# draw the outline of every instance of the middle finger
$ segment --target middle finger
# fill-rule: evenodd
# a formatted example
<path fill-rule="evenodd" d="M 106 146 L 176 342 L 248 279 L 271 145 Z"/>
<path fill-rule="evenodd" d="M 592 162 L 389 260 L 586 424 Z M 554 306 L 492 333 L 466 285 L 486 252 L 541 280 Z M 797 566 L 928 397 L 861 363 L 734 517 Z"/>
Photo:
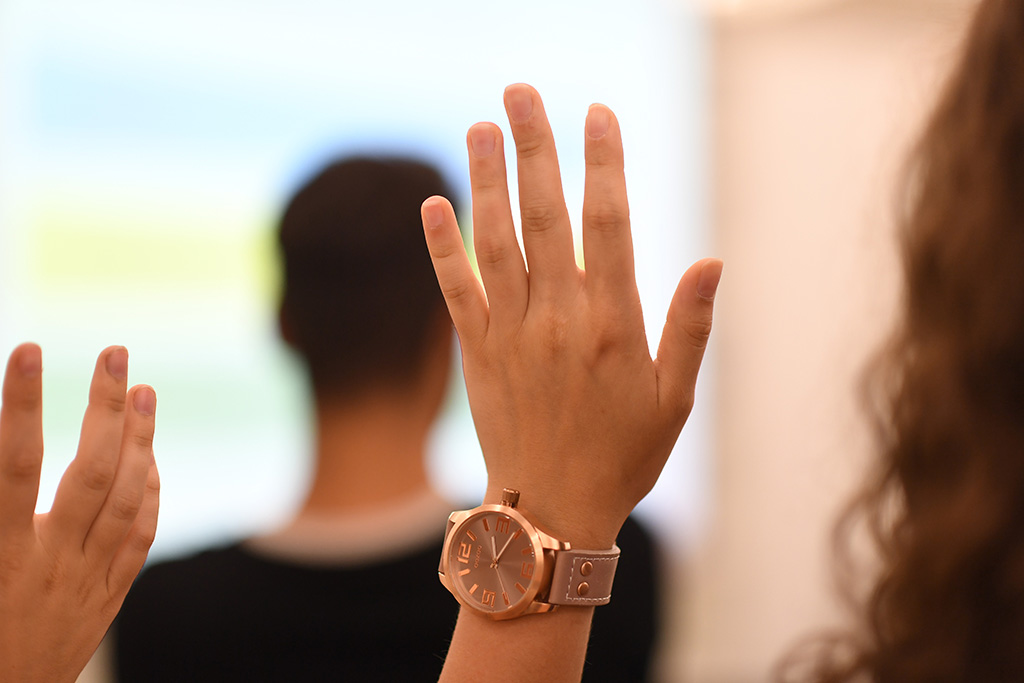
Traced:
<path fill-rule="evenodd" d="M 107 497 L 117 470 L 124 427 L 128 354 L 124 347 L 111 347 L 102 352 L 97 362 L 89 392 L 89 403 L 84 415 L 78 452 L 61 479 L 48 520 L 48 526 L 61 541 L 71 543 L 83 540 Z"/>
<path fill-rule="evenodd" d="M 516 145 L 520 203 L 524 247 L 529 268 L 530 293 L 531 299 L 538 295 L 544 298 L 553 298 L 581 280 L 575 261 L 572 233 L 563 195 L 554 140 L 540 97 L 531 86 L 516 83 L 505 90 L 505 104 Z"/>

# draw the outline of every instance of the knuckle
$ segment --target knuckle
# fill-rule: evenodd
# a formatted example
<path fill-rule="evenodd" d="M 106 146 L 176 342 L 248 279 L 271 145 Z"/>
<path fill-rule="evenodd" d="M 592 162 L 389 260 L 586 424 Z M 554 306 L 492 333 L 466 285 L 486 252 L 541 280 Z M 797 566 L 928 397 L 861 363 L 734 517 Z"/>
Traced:
<path fill-rule="evenodd" d="M 583 357 L 584 361 L 588 367 L 593 368 L 600 366 L 606 358 L 610 357 L 617 345 L 613 340 L 607 337 L 598 337 L 592 341 Z"/>
<path fill-rule="evenodd" d="M 8 456 L 4 459 L 0 468 L 6 478 L 16 481 L 33 480 L 39 477 L 41 470 L 41 462 L 40 458 L 24 449 L 18 448 L 13 454 Z"/>
<path fill-rule="evenodd" d="M 478 263 L 483 266 L 491 266 L 499 264 L 507 260 L 512 254 L 512 250 L 509 245 L 497 239 L 483 238 L 478 238 L 476 245 L 476 254 Z"/>
<path fill-rule="evenodd" d="M 158 500 L 161 487 L 161 483 L 159 475 L 156 470 L 157 469 L 151 467 L 149 474 L 146 481 L 146 493 L 147 497 L 151 496 Z"/>
<path fill-rule="evenodd" d="M 90 402 L 90 404 L 105 411 L 116 413 L 124 413 L 126 404 L 126 395 L 122 393 L 115 393 L 113 394 L 106 394 L 95 396 Z"/>
<path fill-rule="evenodd" d="M 518 158 L 523 159 L 531 159 L 543 155 L 548 148 L 548 141 L 546 137 L 542 135 L 525 132 L 516 138 L 516 153 Z"/>
<path fill-rule="evenodd" d="M 85 488 L 91 491 L 105 491 L 109 489 L 112 484 L 115 474 L 116 469 L 114 463 L 92 463 L 82 469 L 80 477 L 80 481 Z"/>
<path fill-rule="evenodd" d="M 113 597 L 116 591 L 108 579 L 106 587 L 107 589 L 107 598 L 98 609 L 106 622 L 112 621 L 117 615 L 120 609 L 121 602 Z"/>
<path fill-rule="evenodd" d="M 35 392 L 15 392 L 5 391 L 3 397 L 3 407 L 5 411 L 9 411 L 20 414 L 36 412 L 40 408 L 41 396 Z"/>
<path fill-rule="evenodd" d="M 564 218 L 564 210 L 547 203 L 525 203 L 521 208 L 522 227 L 524 232 L 544 232 L 556 226 Z"/>
<path fill-rule="evenodd" d="M 709 315 L 702 315 L 686 321 L 682 327 L 682 331 L 685 341 L 695 348 L 701 349 L 705 348 L 710 337 L 712 326 L 712 317 Z"/>
<path fill-rule="evenodd" d="M 622 230 L 624 226 L 628 225 L 629 219 L 628 212 L 618 207 L 610 205 L 604 205 L 596 208 L 592 207 L 587 213 L 585 217 L 585 228 L 592 232 L 603 233 L 616 233 Z"/>
<path fill-rule="evenodd" d="M 148 525 L 143 528 L 136 527 L 132 532 L 128 540 L 130 546 L 140 552 L 147 553 L 155 541 L 156 533 L 155 526 Z"/>
<path fill-rule="evenodd" d="M 610 310 L 605 314 L 598 317 L 602 322 L 590 326 L 587 337 L 588 344 L 585 354 L 585 359 L 590 367 L 596 367 L 602 364 L 605 359 L 614 358 L 616 353 L 621 350 L 623 343 L 629 338 L 632 323 Z"/>
<path fill-rule="evenodd" d="M 482 191 L 488 194 L 495 190 L 507 191 L 507 181 L 505 177 L 497 172 L 489 171 L 483 171 L 474 175 L 471 182 L 474 191 L 478 192 Z"/>
<path fill-rule="evenodd" d="M 430 244 L 429 245 L 431 256 L 436 260 L 446 260 L 454 256 L 464 249 L 464 245 L 458 242 L 444 241 Z"/>
<path fill-rule="evenodd" d="M 139 449 L 146 451 L 151 451 L 153 444 L 154 434 L 152 430 L 142 430 L 131 433 L 128 438 L 131 445 Z"/>
<path fill-rule="evenodd" d="M 441 285 L 442 294 L 445 300 L 456 306 L 460 305 L 461 303 L 470 299 L 473 291 L 473 288 L 469 282 L 463 280 L 459 280 L 454 282 L 446 282 Z"/>
<path fill-rule="evenodd" d="M 609 137 L 605 137 L 600 140 L 588 140 L 585 149 L 585 168 L 588 173 L 613 174 L 617 176 L 624 172 L 624 159 L 621 147 L 610 143 Z"/>
<path fill-rule="evenodd" d="M 116 520 L 123 522 L 131 522 L 136 518 L 141 508 L 141 497 L 134 495 L 122 493 L 112 496 L 109 501 L 109 514 Z"/>

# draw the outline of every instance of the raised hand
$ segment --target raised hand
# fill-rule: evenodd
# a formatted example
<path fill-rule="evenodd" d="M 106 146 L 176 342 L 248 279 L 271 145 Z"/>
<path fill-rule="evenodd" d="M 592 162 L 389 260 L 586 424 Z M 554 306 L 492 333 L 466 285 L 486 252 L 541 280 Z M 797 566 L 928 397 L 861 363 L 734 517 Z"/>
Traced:
<path fill-rule="evenodd" d="M 128 355 L 123 347 L 109 347 L 100 354 L 91 385 L 77 454 L 62 477 L 50 513 L 35 514 L 43 452 L 41 358 L 40 347 L 27 343 L 13 350 L 6 369 L 0 413 L 0 681 L 74 682 L 101 640 L 147 556 L 156 531 L 159 481 L 152 449 L 156 397 L 151 387 L 139 385 L 126 392 Z"/>
<path fill-rule="evenodd" d="M 586 271 L 576 266 L 570 222 L 563 197 L 554 140 L 538 93 L 522 83 L 505 89 L 505 104 L 516 145 L 524 259 L 516 238 L 509 198 L 501 132 L 493 123 L 480 123 L 469 129 L 468 140 L 473 206 L 474 245 L 483 283 L 472 272 L 450 203 L 438 196 L 425 201 L 422 212 L 427 244 L 461 344 L 470 405 L 488 469 L 487 502 L 497 502 L 503 486 L 520 490 L 522 505 L 553 533 L 579 547 L 609 548 L 630 510 L 653 487 L 692 407 L 696 379 L 711 328 L 713 301 L 723 264 L 715 258 L 698 261 L 682 276 L 671 304 L 655 361 L 650 356 L 636 284 L 619 124 L 611 111 L 603 105 L 592 105 L 585 124 L 586 173 L 582 233 Z"/>

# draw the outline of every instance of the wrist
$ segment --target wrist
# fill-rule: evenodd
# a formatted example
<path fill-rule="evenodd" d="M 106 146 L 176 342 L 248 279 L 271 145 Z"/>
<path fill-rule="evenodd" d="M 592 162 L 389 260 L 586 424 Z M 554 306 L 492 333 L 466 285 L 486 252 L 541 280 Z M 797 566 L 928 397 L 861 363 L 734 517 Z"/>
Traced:
<path fill-rule="evenodd" d="M 500 483 L 493 485 L 489 483 L 483 503 L 492 504 L 500 503 L 503 488 L 512 488 L 519 491 L 519 506 L 530 514 L 542 530 L 575 548 L 599 550 L 610 549 L 614 544 L 624 520 L 614 514 L 600 497 L 574 495 L 557 486 L 552 487 L 519 483 L 504 484 Z"/>
<path fill-rule="evenodd" d="M 554 527 L 563 537 L 557 537 L 540 525 L 532 513 L 520 507 L 520 491 L 505 487 L 499 503 L 485 502 L 476 508 L 454 512 L 450 515 L 438 571 L 440 580 L 462 604 L 494 620 L 505 620 L 532 614 L 543 614 L 564 606 L 572 607 L 605 605 L 609 602 L 619 555 L 618 547 L 588 527 L 574 529 L 564 523 Z M 611 547 L 599 547 L 607 542 Z"/>

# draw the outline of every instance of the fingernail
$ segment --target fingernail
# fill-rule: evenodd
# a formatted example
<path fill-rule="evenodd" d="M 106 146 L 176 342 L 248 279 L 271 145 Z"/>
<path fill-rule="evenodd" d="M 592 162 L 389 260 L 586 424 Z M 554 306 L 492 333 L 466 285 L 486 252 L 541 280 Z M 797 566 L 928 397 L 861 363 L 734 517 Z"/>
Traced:
<path fill-rule="evenodd" d="M 713 300 L 716 294 L 720 281 L 723 269 L 723 262 L 717 259 L 713 259 L 706 263 L 702 268 L 699 277 L 697 287 L 697 292 L 700 297 L 709 300 Z"/>
<path fill-rule="evenodd" d="M 531 117 L 533 106 L 532 90 L 525 86 L 510 86 L 506 92 L 506 105 L 509 116 L 512 121 L 516 123 L 524 123 Z"/>
<path fill-rule="evenodd" d="M 18 368 L 22 375 L 29 378 L 38 376 L 41 372 L 41 348 L 32 344 L 21 350 L 18 362 Z"/>
<path fill-rule="evenodd" d="M 133 401 L 133 406 L 138 413 L 144 416 L 151 416 L 155 413 L 156 403 L 156 397 L 155 392 L 150 386 L 142 386 L 134 392 Z"/>
<path fill-rule="evenodd" d="M 108 354 L 106 361 L 106 368 L 109 374 L 115 379 L 119 381 L 124 380 L 127 376 L 128 354 L 126 349 L 122 347 L 117 347 Z"/>
<path fill-rule="evenodd" d="M 434 198 L 430 198 L 423 203 L 422 208 L 422 212 L 424 220 L 429 227 L 435 229 L 441 226 L 444 220 L 444 213 L 440 202 Z"/>
<path fill-rule="evenodd" d="M 483 124 L 479 124 L 472 127 L 469 135 L 473 153 L 478 158 L 483 158 L 491 155 L 494 151 L 496 143 L 496 136 L 490 126 Z"/>
<path fill-rule="evenodd" d="M 610 111 L 604 106 L 595 104 L 590 107 L 586 121 L 586 134 L 592 139 L 599 139 L 607 133 L 610 125 Z"/>

